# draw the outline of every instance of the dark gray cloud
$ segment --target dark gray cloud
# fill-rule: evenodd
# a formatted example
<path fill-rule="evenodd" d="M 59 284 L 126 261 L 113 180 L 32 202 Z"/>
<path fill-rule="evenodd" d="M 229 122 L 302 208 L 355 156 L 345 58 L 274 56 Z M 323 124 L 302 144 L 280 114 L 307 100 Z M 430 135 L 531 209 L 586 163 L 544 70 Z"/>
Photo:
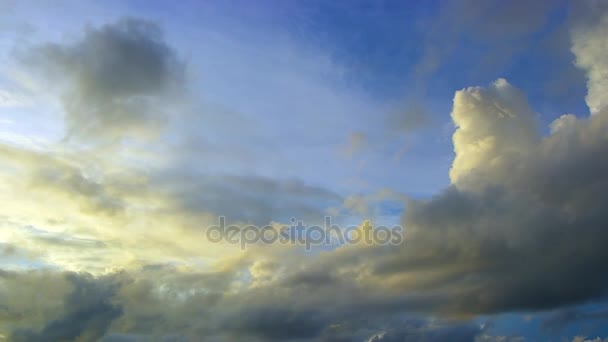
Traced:
<path fill-rule="evenodd" d="M 82 39 L 74 43 L 51 43 L 24 51 L 18 54 L 23 62 L 36 66 L 53 81 L 53 85 L 59 84 L 63 89 L 62 103 L 64 108 L 68 135 L 90 138 L 95 137 L 109 137 L 132 136 L 142 133 L 148 133 L 167 120 L 165 107 L 172 93 L 180 90 L 184 75 L 184 68 L 173 50 L 165 43 L 160 27 L 153 22 L 130 18 L 126 18 L 99 28 L 89 28 Z"/>
<path fill-rule="evenodd" d="M 277 308 L 263 308 L 259 309 L 249 308 L 239 312 L 226 321 L 224 329 L 234 335 L 243 339 L 252 338 L 258 338 L 269 341 L 271 340 L 278 341 L 308 339 L 318 337 L 327 325 L 327 321 L 322 311 L 309 311 L 299 310 L 295 311 Z"/>
<path fill-rule="evenodd" d="M 181 172 L 177 175 L 171 172 L 167 176 L 170 189 L 166 189 L 175 200 L 175 204 L 187 212 L 198 213 L 204 212 L 226 217 L 228 223 L 237 221 L 261 225 L 268 225 L 271 221 L 288 222 L 291 217 L 308 221 L 323 222 L 326 208 L 340 204 L 342 199 L 339 195 L 323 188 L 306 184 L 298 180 L 276 180 L 264 177 L 252 176 L 220 175 L 211 175 Z M 158 179 L 165 179 L 164 176 Z"/>
<path fill-rule="evenodd" d="M 168 265 L 151 265 L 138 271 L 94 277 L 87 274 L 44 272 L 8 272 L 0 277 L 11 280 L 8 289 L 0 289 L 0 300 L 5 294 L 21 298 L 21 292 L 40 291 L 48 283 L 48 289 L 43 303 L 28 302 L 26 298 L 21 306 L 8 302 L 6 318 L 12 317 L 15 323 L 11 341 L 57 341 L 68 340 L 139 341 L 143 340 L 180 341 L 198 340 L 223 341 L 366 341 L 380 332 L 385 332 L 384 338 L 424 336 L 432 342 L 447 336 L 460 337 L 459 341 L 471 341 L 483 331 L 478 324 L 463 322 L 447 322 L 417 318 L 398 319 L 397 311 L 391 312 L 389 305 L 371 300 L 356 300 L 366 294 L 355 294 L 346 281 L 333 290 L 279 285 L 251 289 L 231 294 L 226 292 L 227 287 L 242 276 L 237 270 L 217 273 L 190 273 Z M 40 310 L 40 304 L 50 308 L 46 321 L 22 314 L 31 310 Z M 337 305 L 325 305 L 331 300 Z"/>
<path fill-rule="evenodd" d="M 122 315 L 122 309 L 111 301 L 116 292 L 120 287 L 119 281 L 111 277 L 103 278 L 95 278 L 86 274 L 66 273 L 65 277 L 72 287 L 71 291 L 64 299 L 64 306 L 65 314 L 51 321 L 38 331 L 31 329 L 17 329 L 11 336 L 12 341 L 34 342 L 39 341 L 71 341 L 75 340 L 86 341 L 94 341 L 105 335 L 111 323 Z"/>

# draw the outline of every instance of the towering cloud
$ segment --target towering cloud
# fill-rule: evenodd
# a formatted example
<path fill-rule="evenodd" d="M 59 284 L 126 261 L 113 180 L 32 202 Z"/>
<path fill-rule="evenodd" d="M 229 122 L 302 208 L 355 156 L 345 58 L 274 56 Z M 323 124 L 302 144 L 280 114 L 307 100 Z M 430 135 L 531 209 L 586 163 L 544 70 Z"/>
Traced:
<path fill-rule="evenodd" d="M 608 90 L 608 42 L 606 42 L 605 35 L 608 29 L 608 17 L 606 14 L 606 4 L 599 1 L 584 3 L 588 5 L 585 9 L 586 15 L 584 20 L 572 31 L 573 41 L 572 50 L 576 56 L 576 65 L 583 69 L 587 72 L 588 82 L 588 94 L 586 98 L 587 103 L 592 114 L 596 114 L 605 110 L 608 103 L 605 95 Z"/>
<path fill-rule="evenodd" d="M 456 155 L 450 174 L 452 185 L 430 200 L 413 200 L 409 202 L 403 220 L 406 231 L 405 244 L 391 248 L 362 248 L 345 247 L 334 252 L 333 257 L 322 258 L 315 272 L 329 274 L 334 270 L 354 269 L 367 276 L 351 279 L 360 287 L 379 289 L 398 298 L 411 310 L 442 312 L 457 315 L 548 309 L 603 299 L 608 290 L 608 267 L 604 261 L 608 258 L 605 247 L 608 242 L 608 215 L 602 206 L 608 199 L 608 161 L 600 157 L 608 153 L 608 123 L 602 109 L 602 98 L 592 94 L 602 94 L 605 77 L 602 71 L 604 48 L 596 52 L 577 48 L 582 42 L 596 39 L 598 32 L 605 30 L 604 19 L 598 21 L 597 27 L 588 28 L 589 35 L 575 35 L 574 41 L 577 63 L 586 65 L 590 81 L 588 102 L 593 115 L 587 119 L 566 114 L 551 124 L 552 134 L 540 137 L 536 116 L 522 93 L 502 78 L 487 87 L 468 88 L 455 93 L 452 117 L 457 128 L 453 138 Z"/>
<path fill-rule="evenodd" d="M 499 79 L 487 88 L 474 87 L 458 91 L 455 96 L 452 117 L 457 128 L 453 137 L 454 149 L 456 156 L 450 171 L 450 179 L 460 188 L 472 188 L 483 185 L 505 176 L 500 173 L 510 171 L 505 169 L 513 158 L 528 152 L 538 139 L 536 125 L 536 116 L 530 108 L 523 94 L 503 79 Z"/>
<path fill-rule="evenodd" d="M 502 78 L 486 88 L 470 88 L 456 92 L 452 117 L 457 128 L 454 134 L 455 159 L 450 174 L 453 185 L 429 201 L 411 201 L 403 220 L 408 232 L 405 245 L 391 256 L 384 255 L 371 262 L 379 284 L 394 279 L 389 288 L 398 289 L 404 294 L 421 291 L 446 298 L 443 308 L 454 312 L 487 313 L 520 310 L 535 310 L 553 308 L 603 298 L 608 289 L 608 269 L 604 261 L 608 256 L 602 247 L 608 243 L 607 216 L 602 204 L 608 200 L 608 162 L 601 156 L 608 154 L 608 125 L 604 111 L 604 100 L 606 76 L 604 69 L 606 48 L 600 34 L 606 32 L 606 18 L 604 14 L 595 26 L 574 32 L 573 48 L 579 65 L 586 69 L 589 77 L 587 102 L 593 115 L 588 119 L 566 114 L 551 124 L 552 134 L 542 138 L 537 134 L 536 117 L 521 93 Z"/>

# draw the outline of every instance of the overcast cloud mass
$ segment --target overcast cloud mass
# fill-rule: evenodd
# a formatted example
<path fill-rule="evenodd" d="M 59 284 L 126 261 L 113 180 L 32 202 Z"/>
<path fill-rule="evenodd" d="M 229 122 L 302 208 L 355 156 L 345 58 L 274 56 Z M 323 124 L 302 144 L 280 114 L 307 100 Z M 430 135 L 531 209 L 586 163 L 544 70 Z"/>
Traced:
<path fill-rule="evenodd" d="M 392 1 L 210 1 L 206 2 L 66 1 L 45 2 L 0 0 L 0 341 L 218 341 L 474 341 L 608 341 L 608 5 L 603 1 L 434 1 L 415 3 Z M 367 224 L 403 227 L 402 243 L 336 242 L 308 249 L 300 242 L 239 244 L 210 241 L 208 231 L 222 216 L 230 225 L 289 226 L 297 220 L 321 226 L 329 216 L 336 225 L 363 233 Z"/>

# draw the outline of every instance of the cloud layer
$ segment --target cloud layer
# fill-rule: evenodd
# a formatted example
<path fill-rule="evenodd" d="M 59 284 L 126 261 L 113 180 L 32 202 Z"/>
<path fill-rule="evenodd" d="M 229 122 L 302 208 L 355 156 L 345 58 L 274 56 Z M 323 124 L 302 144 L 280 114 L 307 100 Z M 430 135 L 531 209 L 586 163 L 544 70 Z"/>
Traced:
<path fill-rule="evenodd" d="M 401 222 L 407 231 L 402 245 L 343 245 L 304 255 L 301 246 L 255 245 L 244 251 L 235 246 L 206 242 L 203 230 L 222 214 L 239 223 L 283 224 L 291 217 L 318 219 L 335 208 L 367 215 L 366 196 L 347 196 L 297 180 L 274 179 L 254 174 L 205 173 L 205 160 L 193 160 L 198 144 L 186 158 L 175 140 L 174 119 L 186 123 L 193 113 L 169 113 L 181 90 L 188 87 L 186 69 L 155 23 L 129 18 L 89 30 L 73 43 L 45 44 L 18 54 L 22 61 L 36 61 L 42 74 L 57 81 L 68 137 L 78 137 L 83 145 L 58 144 L 37 148 L 0 144 L 0 201 L 6 203 L 0 211 L 0 256 L 12 262 L 0 270 L 0 332 L 11 341 L 134 341 L 149 340 L 172 341 L 204 340 L 215 341 L 465 341 L 518 340 L 514 338 L 491 336 L 489 326 L 470 319 L 479 315 L 552 310 L 594 301 L 603 304 L 608 288 L 608 240 L 606 203 L 608 194 L 608 123 L 606 43 L 608 16 L 604 13 L 595 20 L 572 31 L 572 51 L 587 76 L 589 118 L 566 114 L 551 123 L 549 135 L 540 134 L 538 116 L 520 89 L 501 78 L 486 86 L 466 88 L 455 92 L 452 109 L 454 158 L 448 187 L 429 199 L 408 199 Z M 372 149 L 364 133 L 351 134 L 346 156 Z M 160 132 L 159 125 L 167 130 L 148 143 L 105 144 L 101 143 Z M 546 327 L 559 326 L 590 314 L 574 312 L 547 320 Z"/>

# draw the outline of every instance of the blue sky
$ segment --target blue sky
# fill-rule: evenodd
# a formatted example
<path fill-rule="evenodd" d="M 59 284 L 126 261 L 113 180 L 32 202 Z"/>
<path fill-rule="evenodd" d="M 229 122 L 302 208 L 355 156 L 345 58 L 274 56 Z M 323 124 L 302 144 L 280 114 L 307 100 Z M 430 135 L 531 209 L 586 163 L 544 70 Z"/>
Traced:
<path fill-rule="evenodd" d="M 0 271 L 16 274 L 0 291 L 0 307 L 7 307 L 8 323 L 0 323 L 0 340 L 44 340 L 61 325 L 74 327 L 66 339 L 121 341 L 170 338 L 219 341 L 280 340 L 409 341 L 413 333 L 442 341 L 448 333 L 473 341 L 581 341 L 607 338 L 605 293 L 608 287 L 601 244 L 608 241 L 601 205 L 604 201 L 606 131 L 604 102 L 608 11 L 601 2 L 587 1 L 345 1 L 90 1 L 23 2 L 0 0 L 0 190 L 5 207 L 0 211 Z M 358 225 L 365 221 L 406 227 L 404 246 L 331 246 L 305 254 L 297 246 L 255 246 L 248 250 L 205 242 L 201 232 L 220 215 L 238 224 L 281 225 L 293 217 L 317 224 L 328 214 L 344 225 Z M 37 303 L 38 310 L 10 297 L 27 298 L 43 278 L 51 279 L 53 301 Z M 81 287 L 94 289 L 102 298 L 71 307 Z M 80 310 L 101 311 L 97 330 L 72 314 Z M 202 306 L 209 301 L 209 312 L 186 305 L 185 297 Z M 213 318 L 204 323 L 188 317 L 190 313 Z M 156 324 L 145 316 L 162 317 L 163 324 Z M 365 312 L 362 316 L 345 314 L 353 309 Z M 36 317 L 30 321 L 14 318 L 29 314 Z M 325 325 L 310 316 L 327 318 Z M 266 297 L 281 292 L 285 297 Z"/>

